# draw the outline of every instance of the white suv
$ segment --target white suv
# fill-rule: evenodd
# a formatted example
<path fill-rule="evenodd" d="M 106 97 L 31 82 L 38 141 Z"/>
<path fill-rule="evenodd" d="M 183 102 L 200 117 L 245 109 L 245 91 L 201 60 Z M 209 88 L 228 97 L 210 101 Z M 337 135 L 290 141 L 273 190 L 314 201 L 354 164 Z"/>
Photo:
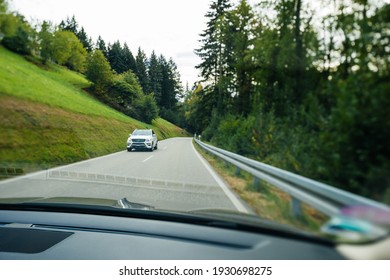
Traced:
<path fill-rule="evenodd" d="M 150 129 L 135 129 L 132 134 L 130 134 L 128 139 L 127 140 L 127 151 L 131 151 L 134 149 L 146 149 L 150 151 L 152 151 L 158 148 L 158 140 L 156 135 L 154 131 Z"/>

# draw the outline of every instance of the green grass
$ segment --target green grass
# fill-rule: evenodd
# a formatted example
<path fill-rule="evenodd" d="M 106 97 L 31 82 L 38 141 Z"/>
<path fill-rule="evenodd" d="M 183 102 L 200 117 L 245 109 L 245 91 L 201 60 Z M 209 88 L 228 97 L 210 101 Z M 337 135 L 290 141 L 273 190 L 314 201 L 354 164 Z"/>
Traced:
<path fill-rule="evenodd" d="M 63 67 L 53 64 L 46 66 L 39 65 L 35 58 L 25 58 L 9 51 L 0 46 L 0 168 L 12 168 L 23 169 L 24 173 L 73 162 L 110 153 L 124 149 L 127 136 L 136 128 L 151 128 L 155 130 L 160 140 L 171 137 L 184 136 L 188 135 L 184 130 L 162 119 L 157 119 L 150 125 L 131 118 L 101 103 L 82 90 L 89 86 L 89 82 L 80 74 L 70 71 Z"/>
<path fill-rule="evenodd" d="M 129 121 L 128 117 L 103 104 L 97 102 L 81 89 L 89 86 L 89 82 L 80 74 L 70 71 L 63 67 L 53 64 L 51 64 L 45 69 L 27 61 L 24 57 L 11 52 L 0 46 L 0 94 L 13 96 L 37 102 L 83 114 L 113 118 L 124 121 Z"/>

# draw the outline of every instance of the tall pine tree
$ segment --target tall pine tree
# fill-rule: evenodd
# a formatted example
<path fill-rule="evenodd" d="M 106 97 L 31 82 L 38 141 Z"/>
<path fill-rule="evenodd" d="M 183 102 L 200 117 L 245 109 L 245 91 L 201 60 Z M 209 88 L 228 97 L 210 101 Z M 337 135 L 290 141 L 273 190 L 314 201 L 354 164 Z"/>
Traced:
<path fill-rule="evenodd" d="M 201 58 L 202 62 L 195 67 L 201 70 L 201 74 L 204 79 L 212 83 L 212 90 L 214 94 L 218 94 L 217 108 L 221 115 L 224 111 L 226 100 L 228 98 L 223 79 L 221 79 L 226 69 L 226 63 L 224 54 L 226 46 L 222 40 L 221 41 L 222 36 L 220 27 L 226 13 L 231 7 L 230 0 L 215 0 L 210 6 L 210 11 L 204 16 L 208 18 L 207 27 L 201 35 L 202 39 L 200 41 L 202 47 L 194 51 Z"/>
<path fill-rule="evenodd" d="M 158 105 L 159 104 L 161 103 L 161 89 L 162 77 L 161 66 L 154 51 L 153 51 L 149 59 L 148 64 L 148 72 L 150 87 L 151 92 L 153 92 L 155 96 Z"/>
<path fill-rule="evenodd" d="M 124 43 L 122 50 L 122 54 L 126 70 L 126 71 L 131 70 L 135 73 L 137 72 L 137 68 L 135 59 L 127 44 L 128 43 Z"/>
<path fill-rule="evenodd" d="M 218 23 L 225 14 L 231 7 L 230 0 L 215 0 L 210 6 L 210 11 L 206 13 L 205 17 L 208 18 L 207 27 L 201 35 L 202 39 L 200 41 L 202 45 L 199 49 L 195 50 L 196 54 L 203 60 L 199 65 L 195 66 L 200 69 L 202 76 L 207 80 L 213 80 L 214 84 L 216 84 L 220 73 L 220 63 L 222 48 L 223 48 L 220 39 L 218 32 Z"/>
<path fill-rule="evenodd" d="M 100 50 L 102 52 L 106 59 L 108 59 L 108 50 L 105 42 L 100 35 L 99 36 L 96 43 L 96 49 Z"/>
<path fill-rule="evenodd" d="M 59 24 L 59 29 L 63 30 L 64 31 L 69 31 L 75 34 L 76 36 L 78 33 L 78 24 L 76 20 L 74 15 L 73 14 L 72 18 L 67 17 L 66 21 L 61 21 L 60 26 Z"/>
<path fill-rule="evenodd" d="M 123 57 L 121 45 L 119 41 L 115 41 L 113 45 L 109 45 L 108 52 L 108 59 L 110 63 L 111 67 L 115 72 L 119 74 L 123 73 L 127 71 L 125 62 Z"/>
<path fill-rule="evenodd" d="M 136 58 L 136 74 L 142 87 L 144 93 L 150 93 L 149 79 L 147 71 L 147 59 L 146 55 L 142 49 L 138 47 L 138 52 Z"/>
<path fill-rule="evenodd" d="M 252 111 L 252 93 L 253 89 L 252 82 L 253 69 L 251 59 L 248 55 L 248 52 L 253 48 L 253 44 L 251 38 L 253 38 L 253 27 L 252 27 L 254 16 L 251 6 L 245 0 L 241 0 L 237 7 L 233 11 L 229 13 L 229 19 L 228 24 L 223 27 L 225 33 L 228 39 L 225 45 L 231 46 L 231 48 L 226 55 L 229 59 L 228 62 L 230 66 L 231 77 L 234 82 L 234 92 L 237 100 L 236 103 L 237 113 L 246 116 Z"/>
<path fill-rule="evenodd" d="M 92 51 L 93 49 L 93 45 L 92 40 L 89 36 L 89 39 L 88 36 L 83 26 L 77 33 L 76 35 L 79 39 L 81 43 L 82 43 L 84 47 L 87 51 L 88 53 Z"/>

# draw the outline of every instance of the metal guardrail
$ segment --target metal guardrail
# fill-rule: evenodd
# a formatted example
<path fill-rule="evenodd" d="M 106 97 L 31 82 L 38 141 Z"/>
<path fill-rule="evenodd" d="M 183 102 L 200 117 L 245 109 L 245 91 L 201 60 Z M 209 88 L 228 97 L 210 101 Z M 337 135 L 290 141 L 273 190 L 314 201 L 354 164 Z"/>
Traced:
<path fill-rule="evenodd" d="M 340 214 L 340 209 L 352 206 L 361 206 L 372 207 L 390 212 L 390 208 L 386 205 L 348 192 L 284 170 L 262 163 L 231 152 L 206 144 L 195 138 L 196 143 L 205 150 L 231 164 L 235 166 L 240 170 L 243 170 L 253 175 L 255 182 L 258 183 L 263 180 L 282 190 L 287 193 L 292 197 L 291 202 L 291 210 L 293 215 L 297 216 L 301 214 L 301 201 L 324 213 L 330 216 L 334 216 Z"/>
<path fill-rule="evenodd" d="M 0 167 L 0 178 L 4 177 L 5 178 L 14 177 L 22 175 L 24 175 L 24 170 L 22 168 L 4 167 Z"/>

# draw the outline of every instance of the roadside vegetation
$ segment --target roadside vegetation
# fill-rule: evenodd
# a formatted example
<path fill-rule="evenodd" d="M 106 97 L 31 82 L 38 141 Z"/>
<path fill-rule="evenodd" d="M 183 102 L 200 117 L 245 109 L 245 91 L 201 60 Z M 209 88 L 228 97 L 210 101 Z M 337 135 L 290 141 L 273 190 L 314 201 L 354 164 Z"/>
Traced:
<path fill-rule="evenodd" d="M 247 1 L 213 0 L 207 15 L 207 27 L 201 35 L 201 47 L 196 51 L 202 61 L 198 66 L 203 78 L 193 88 L 186 97 L 184 107 L 187 129 L 200 135 L 206 140 L 217 146 L 361 195 L 390 203 L 390 106 L 389 38 L 390 26 L 390 5 L 387 1 L 353 0 L 327 1 L 288 0 L 278 1 L 264 1 L 252 7 Z"/>
<path fill-rule="evenodd" d="M 90 82 L 85 89 L 102 102 L 126 115 L 150 124 L 160 116 L 176 124 L 182 124 L 179 116 L 181 111 L 181 103 L 177 101 L 183 96 L 183 90 L 176 64 L 173 60 L 157 54 L 153 51 L 148 58 L 140 46 L 135 57 L 127 45 L 118 41 L 111 43 L 106 43 L 100 35 L 96 42 L 92 41 L 84 28 L 80 27 L 74 16 L 66 19 L 57 25 L 46 21 L 40 22 L 38 18 L 33 24 L 26 21 L 23 15 L 9 9 L 9 0 L 0 0 L 0 43 L 8 49 L 16 53 L 29 57 L 34 61 L 50 68 L 53 64 L 64 66 L 71 70 L 85 75 Z"/>
<path fill-rule="evenodd" d="M 136 128 L 153 128 L 161 140 L 165 138 L 188 135 L 184 130 L 159 117 L 159 115 L 174 115 L 178 108 L 177 99 L 181 92 L 180 79 L 173 61 L 165 59 L 162 55 L 158 57 L 153 53 L 149 60 L 139 47 L 139 55 L 135 59 L 126 44 L 118 42 L 106 45 L 101 36 L 94 45 L 84 29 L 79 27 L 74 17 L 66 19 L 57 26 L 44 21 L 34 25 L 26 21 L 22 14 L 9 10 L 9 1 L 0 0 L 0 177 L 16 175 L 103 155 L 124 149 L 127 137 Z"/>
<path fill-rule="evenodd" d="M 264 1 L 251 5 L 245 0 L 213 0 L 206 15 L 207 24 L 200 36 L 201 46 L 195 50 L 201 60 L 198 68 L 202 78 L 190 88 L 183 89 L 177 69 L 174 61 L 154 52 L 147 56 L 140 46 L 135 57 L 126 44 L 118 41 L 107 43 L 100 37 L 94 43 L 73 16 L 56 25 L 44 21 L 32 27 L 20 14 L 10 11 L 6 0 L 0 0 L 0 26 L 1 44 L 9 50 L 23 55 L 39 68 L 26 74 L 24 68 L 6 69 L 14 61 L 1 62 L 0 75 L 9 82 L 0 84 L 1 92 L 49 105 L 55 100 L 60 108 L 74 112 L 83 112 L 90 116 L 111 115 L 116 121 L 124 121 L 126 115 L 153 125 L 160 122 L 160 116 L 220 147 L 240 154 L 367 197 L 390 203 L 390 94 L 389 49 L 390 15 L 390 4 L 383 0 L 350 0 L 322 1 L 296 0 Z M 49 70 L 40 84 L 23 85 L 35 80 L 43 69 Z M 70 99 L 66 97 L 68 84 L 76 85 L 77 93 Z M 46 94 L 45 89 L 56 80 L 57 94 Z M 98 100 L 107 105 L 97 109 L 92 101 Z M 65 74 L 65 67 L 78 73 Z M 25 88 L 16 89 L 11 80 Z"/>
<path fill-rule="evenodd" d="M 44 66 L 36 62 L 30 63 L 31 57 L 27 59 L 0 46 L 0 154 L 1 164 L 0 177 L 5 173 L 18 175 L 29 172 L 103 155 L 124 149 L 127 136 L 136 128 L 153 128 L 161 139 L 179 136 L 187 136 L 186 132 L 178 127 L 160 118 L 154 119 L 150 125 L 131 118 L 100 102 L 83 89 L 91 84 L 81 75 L 69 70 L 64 67 L 53 64 Z"/>
<path fill-rule="evenodd" d="M 303 204 L 301 216 L 296 217 L 291 214 L 290 203 L 291 197 L 282 191 L 263 181 L 258 182 L 254 182 L 252 175 L 242 170 L 238 171 L 237 168 L 207 152 L 200 147 L 194 142 L 194 145 L 197 150 L 210 164 L 213 168 L 226 182 L 231 188 L 243 201 L 249 205 L 254 213 L 260 217 L 265 219 L 298 228 L 318 234 L 321 226 L 327 221 L 328 217 L 307 205 Z"/>

